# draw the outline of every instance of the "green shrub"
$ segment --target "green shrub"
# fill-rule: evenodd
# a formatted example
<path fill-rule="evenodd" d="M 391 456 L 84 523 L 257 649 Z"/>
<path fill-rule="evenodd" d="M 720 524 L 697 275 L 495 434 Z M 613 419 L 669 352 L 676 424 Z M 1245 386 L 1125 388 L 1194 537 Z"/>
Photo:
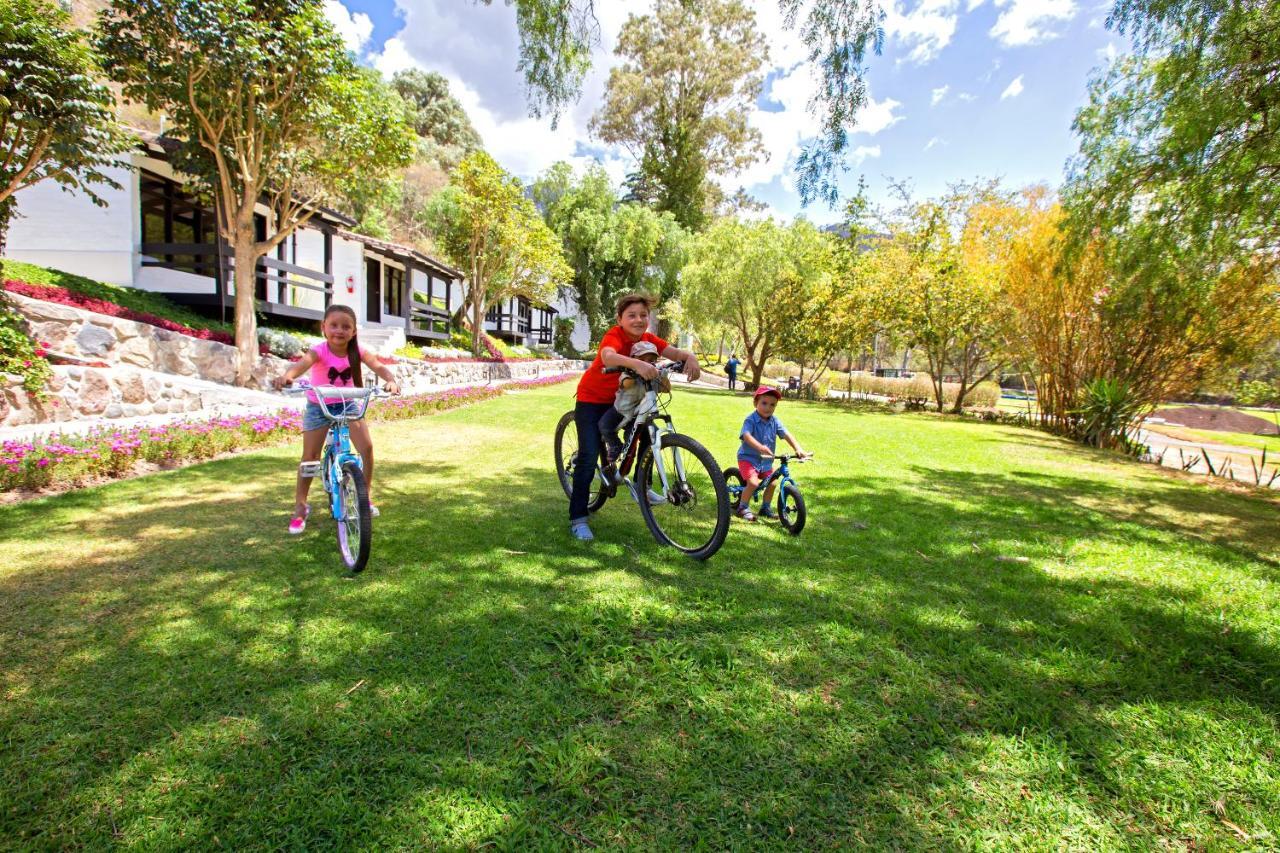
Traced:
<path fill-rule="evenodd" d="M 258 339 L 260 344 L 266 345 L 270 353 L 281 358 L 290 359 L 300 355 L 307 350 L 307 346 L 304 341 L 287 332 L 269 328 L 259 328 L 258 333 Z"/>
<path fill-rule="evenodd" d="M 22 376 L 24 390 L 38 400 L 47 399 L 46 385 L 52 374 L 52 368 L 44 356 L 44 349 L 29 337 L 25 319 L 4 300 L 0 298 L 0 373 Z"/>
<path fill-rule="evenodd" d="M 984 381 L 970 390 L 966 396 L 964 406 L 971 407 L 992 408 L 998 405 L 1002 393 L 999 385 L 992 381 Z"/>
<path fill-rule="evenodd" d="M 1236 393 L 1237 402 L 1242 405 L 1251 406 L 1262 406 L 1274 404 L 1280 401 L 1280 390 L 1274 385 L 1265 381 L 1253 380 L 1241 383 Z"/>

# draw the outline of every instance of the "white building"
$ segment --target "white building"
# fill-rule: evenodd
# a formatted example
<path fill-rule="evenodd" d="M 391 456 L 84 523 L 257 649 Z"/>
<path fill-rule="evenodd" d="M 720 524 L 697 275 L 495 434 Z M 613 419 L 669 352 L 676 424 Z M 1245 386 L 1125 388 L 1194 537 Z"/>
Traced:
<path fill-rule="evenodd" d="M 230 319 L 235 311 L 231 248 L 216 237 L 214 210 L 187 191 L 187 182 L 169 164 L 166 140 L 140 130 L 140 145 L 130 156 L 130 165 L 108 172 L 121 188 L 98 190 L 107 205 L 95 206 L 82 192 L 67 193 L 50 180 L 19 191 L 7 241 L 8 257 L 107 282 L 161 293 L 176 302 Z M 357 223 L 338 212 L 320 207 L 309 221 L 260 262 L 256 277 L 258 311 L 267 316 L 319 321 L 329 303 L 351 305 L 362 328 L 387 328 L 423 345 L 448 339 L 448 319 L 461 304 L 466 289 L 462 272 L 412 248 L 349 232 Z M 486 319 L 486 330 L 513 343 L 551 345 L 556 315 L 562 311 L 577 317 L 576 305 L 563 299 L 557 307 L 538 307 L 519 297 L 494 308 Z M 273 225 L 270 208 L 260 204 L 255 220 L 259 239 L 265 239 Z M 575 331 L 575 346 L 586 347 L 586 323 L 580 320 Z"/>

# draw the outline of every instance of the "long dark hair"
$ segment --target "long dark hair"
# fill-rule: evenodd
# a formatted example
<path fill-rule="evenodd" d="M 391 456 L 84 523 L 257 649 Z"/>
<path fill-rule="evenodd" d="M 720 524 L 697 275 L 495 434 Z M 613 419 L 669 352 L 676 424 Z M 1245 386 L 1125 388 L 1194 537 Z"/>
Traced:
<path fill-rule="evenodd" d="M 360 352 L 357 334 L 353 333 L 348 345 L 348 359 L 353 383 L 355 387 L 363 387 Z M 350 307 L 342 304 L 332 304 L 326 309 L 323 320 L 327 320 L 331 313 L 339 312 L 347 314 L 352 319 L 353 327 L 358 323 L 354 310 Z"/>

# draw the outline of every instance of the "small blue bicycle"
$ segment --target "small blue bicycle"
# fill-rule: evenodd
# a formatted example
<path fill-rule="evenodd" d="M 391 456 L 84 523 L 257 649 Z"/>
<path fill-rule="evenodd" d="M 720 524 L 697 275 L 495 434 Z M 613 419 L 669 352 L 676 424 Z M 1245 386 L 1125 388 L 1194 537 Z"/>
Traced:
<path fill-rule="evenodd" d="M 285 390 L 291 395 L 304 394 L 309 390 L 314 391 L 329 425 L 321 460 L 301 463 L 298 471 L 302 477 L 321 477 L 323 486 L 328 495 L 330 512 L 336 523 L 338 547 L 344 563 L 353 574 L 363 571 L 369 558 L 372 528 L 371 512 L 362 459 L 350 440 L 349 423 L 363 418 L 372 398 L 390 396 L 377 387 L 361 388 L 326 386 L 311 387 L 301 384 Z"/>
<path fill-rule="evenodd" d="M 812 454 L 802 456 L 792 454 L 773 456 L 780 463 L 760 485 L 752 496 L 753 503 L 761 498 L 775 482 L 780 481 L 776 498 L 778 519 L 782 527 L 791 535 L 799 535 L 806 523 L 807 513 L 804 499 L 789 470 L 789 462 L 804 463 L 813 460 Z M 742 493 L 746 485 L 738 468 L 726 468 L 723 473 L 729 492 L 732 510 L 736 512 L 740 506 Z"/>

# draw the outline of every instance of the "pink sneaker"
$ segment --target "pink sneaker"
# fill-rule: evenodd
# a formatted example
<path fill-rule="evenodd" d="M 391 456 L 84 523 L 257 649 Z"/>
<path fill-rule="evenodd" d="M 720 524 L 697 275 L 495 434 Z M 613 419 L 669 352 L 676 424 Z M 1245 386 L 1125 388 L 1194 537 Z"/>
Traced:
<path fill-rule="evenodd" d="M 306 522 L 310 512 L 310 504 L 306 505 L 304 513 L 291 519 L 288 529 L 289 535 L 299 535 L 305 531 Z"/>

